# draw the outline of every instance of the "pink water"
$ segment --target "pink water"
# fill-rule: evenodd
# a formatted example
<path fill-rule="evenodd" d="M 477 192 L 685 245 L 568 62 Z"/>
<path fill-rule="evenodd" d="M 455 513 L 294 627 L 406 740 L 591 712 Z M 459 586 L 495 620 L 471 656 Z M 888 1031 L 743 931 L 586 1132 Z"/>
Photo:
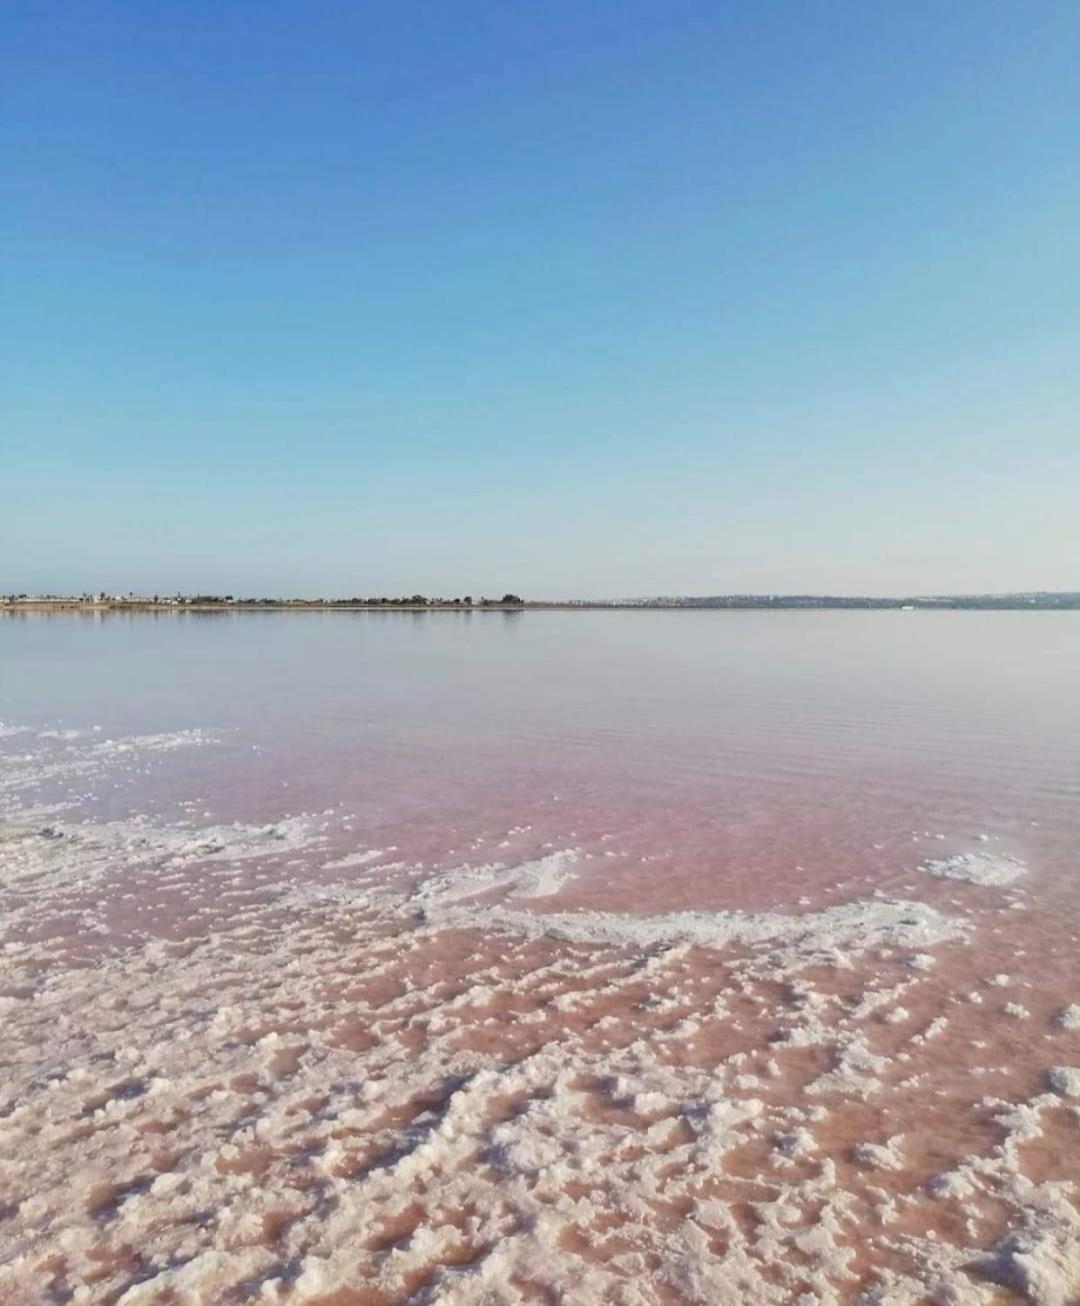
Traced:
<path fill-rule="evenodd" d="M 0 849 L 2 1061 L 0 1093 L 0 1300 L 383 1302 L 1077 1302 L 1080 1293 L 1080 995 L 1080 804 L 1080 620 L 1071 613 L 629 612 L 6 617 L 0 628 Z"/>

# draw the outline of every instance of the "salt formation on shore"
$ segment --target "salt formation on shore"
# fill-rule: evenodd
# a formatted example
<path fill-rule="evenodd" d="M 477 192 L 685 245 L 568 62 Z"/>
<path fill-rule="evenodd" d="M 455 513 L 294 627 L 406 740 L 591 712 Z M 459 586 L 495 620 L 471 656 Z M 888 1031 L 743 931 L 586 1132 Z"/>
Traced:
<path fill-rule="evenodd" d="M 873 897 L 796 913 L 728 910 L 639 915 L 572 909 L 575 884 L 595 872 L 568 848 L 520 862 L 429 871 L 368 848 L 342 849 L 336 818 L 324 812 L 261 825 L 182 826 L 138 817 L 95 821 L 55 785 L 82 788 L 124 766 L 207 742 L 196 734 L 100 743 L 8 735 L 0 887 L 6 932 L 0 966 L 6 1061 L 0 1095 L 0 1301 L 113 1303 L 463 1303 L 916 1303 L 1069 1305 L 1080 1293 L 1080 1220 L 1075 1203 L 1080 1112 L 1080 1035 L 1070 1017 L 1024 993 L 1025 1022 L 964 1000 L 992 970 L 979 955 L 981 934 L 1005 925 L 924 901 Z M 1000 1027 L 1027 1068 L 1014 1078 L 989 1040 Z M 1015 956 L 1002 988 L 1019 985 L 1024 958 Z"/>

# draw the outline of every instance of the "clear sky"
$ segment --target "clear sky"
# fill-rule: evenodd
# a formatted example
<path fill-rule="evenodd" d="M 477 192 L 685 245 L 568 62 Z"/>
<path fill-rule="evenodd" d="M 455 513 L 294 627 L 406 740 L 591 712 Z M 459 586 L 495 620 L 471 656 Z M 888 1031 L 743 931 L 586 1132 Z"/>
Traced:
<path fill-rule="evenodd" d="M 1080 587 L 1080 4 L 1020 0 L 906 0 L 902 3 L 636 0 L 159 3 L 17 2 L 4 5 L 0 251 L 5 268 L 0 353 L 0 591 L 87 588 L 275 593 L 519 593 L 540 597 L 775 591 L 884 592 Z"/>

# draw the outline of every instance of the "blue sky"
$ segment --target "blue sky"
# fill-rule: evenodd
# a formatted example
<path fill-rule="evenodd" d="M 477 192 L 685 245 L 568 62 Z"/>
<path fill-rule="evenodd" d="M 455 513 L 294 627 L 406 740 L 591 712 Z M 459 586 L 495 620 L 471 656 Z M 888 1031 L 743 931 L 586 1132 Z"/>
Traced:
<path fill-rule="evenodd" d="M 214 590 L 241 593 L 518 592 L 547 597 L 748 590 L 867 592 L 1080 587 L 1080 80 L 1080 7 L 1073 3 L 658 2 L 125 4 L 13 3 L 4 10 L 0 238 L 3 260 L 0 590 Z"/>

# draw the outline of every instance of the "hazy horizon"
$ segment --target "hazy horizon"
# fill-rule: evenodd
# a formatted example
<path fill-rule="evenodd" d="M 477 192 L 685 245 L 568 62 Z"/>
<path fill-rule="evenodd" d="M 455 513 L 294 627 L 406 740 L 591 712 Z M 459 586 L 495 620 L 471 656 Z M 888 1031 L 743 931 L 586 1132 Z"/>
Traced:
<path fill-rule="evenodd" d="M 921 594 L 1075 589 L 1079 545 L 1080 184 L 1074 163 L 1080 9 L 1062 4 L 932 6 L 647 4 L 634 1 L 523 10 L 479 3 L 349 9 L 191 5 L 138 11 L 112 2 L 62 9 L 16 4 L 5 15 L 4 201 L 0 229 L 8 261 L 2 346 L 0 591 L 129 590 L 297 594 L 515 592 L 545 598 L 737 593 Z"/>
<path fill-rule="evenodd" d="M 1033 588 L 1013 590 L 946 591 L 938 589 L 918 591 L 843 593 L 802 589 L 762 591 L 711 591 L 707 593 L 612 594 L 584 597 L 579 595 L 513 594 L 527 604 L 599 604 L 704 603 L 717 599 L 740 599 L 799 598 L 856 602 L 860 600 L 879 601 L 958 599 L 998 599 L 1028 597 L 1061 598 L 1080 594 L 1076 589 L 1053 590 Z M 367 600 L 406 603 L 412 598 L 435 602 L 461 602 L 468 598 L 476 607 L 482 602 L 498 605 L 513 591 L 498 592 L 498 587 L 487 593 L 461 586 L 449 589 L 444 593 L 422 593 L 408 586 L 396 593 L 355 592 L 295 594 L 283 592 L 256 593 L 233 589 L 217 591 L 151 588 L 136 591 L 130 587 L 29 591 L 24 587 L 0 592 L 0 598 L 52 599 L 65 600 L 103 595 L 106 600 L 131 598 L 137 600 L 205 597 L 240 602 L 274 601 Z"/>

